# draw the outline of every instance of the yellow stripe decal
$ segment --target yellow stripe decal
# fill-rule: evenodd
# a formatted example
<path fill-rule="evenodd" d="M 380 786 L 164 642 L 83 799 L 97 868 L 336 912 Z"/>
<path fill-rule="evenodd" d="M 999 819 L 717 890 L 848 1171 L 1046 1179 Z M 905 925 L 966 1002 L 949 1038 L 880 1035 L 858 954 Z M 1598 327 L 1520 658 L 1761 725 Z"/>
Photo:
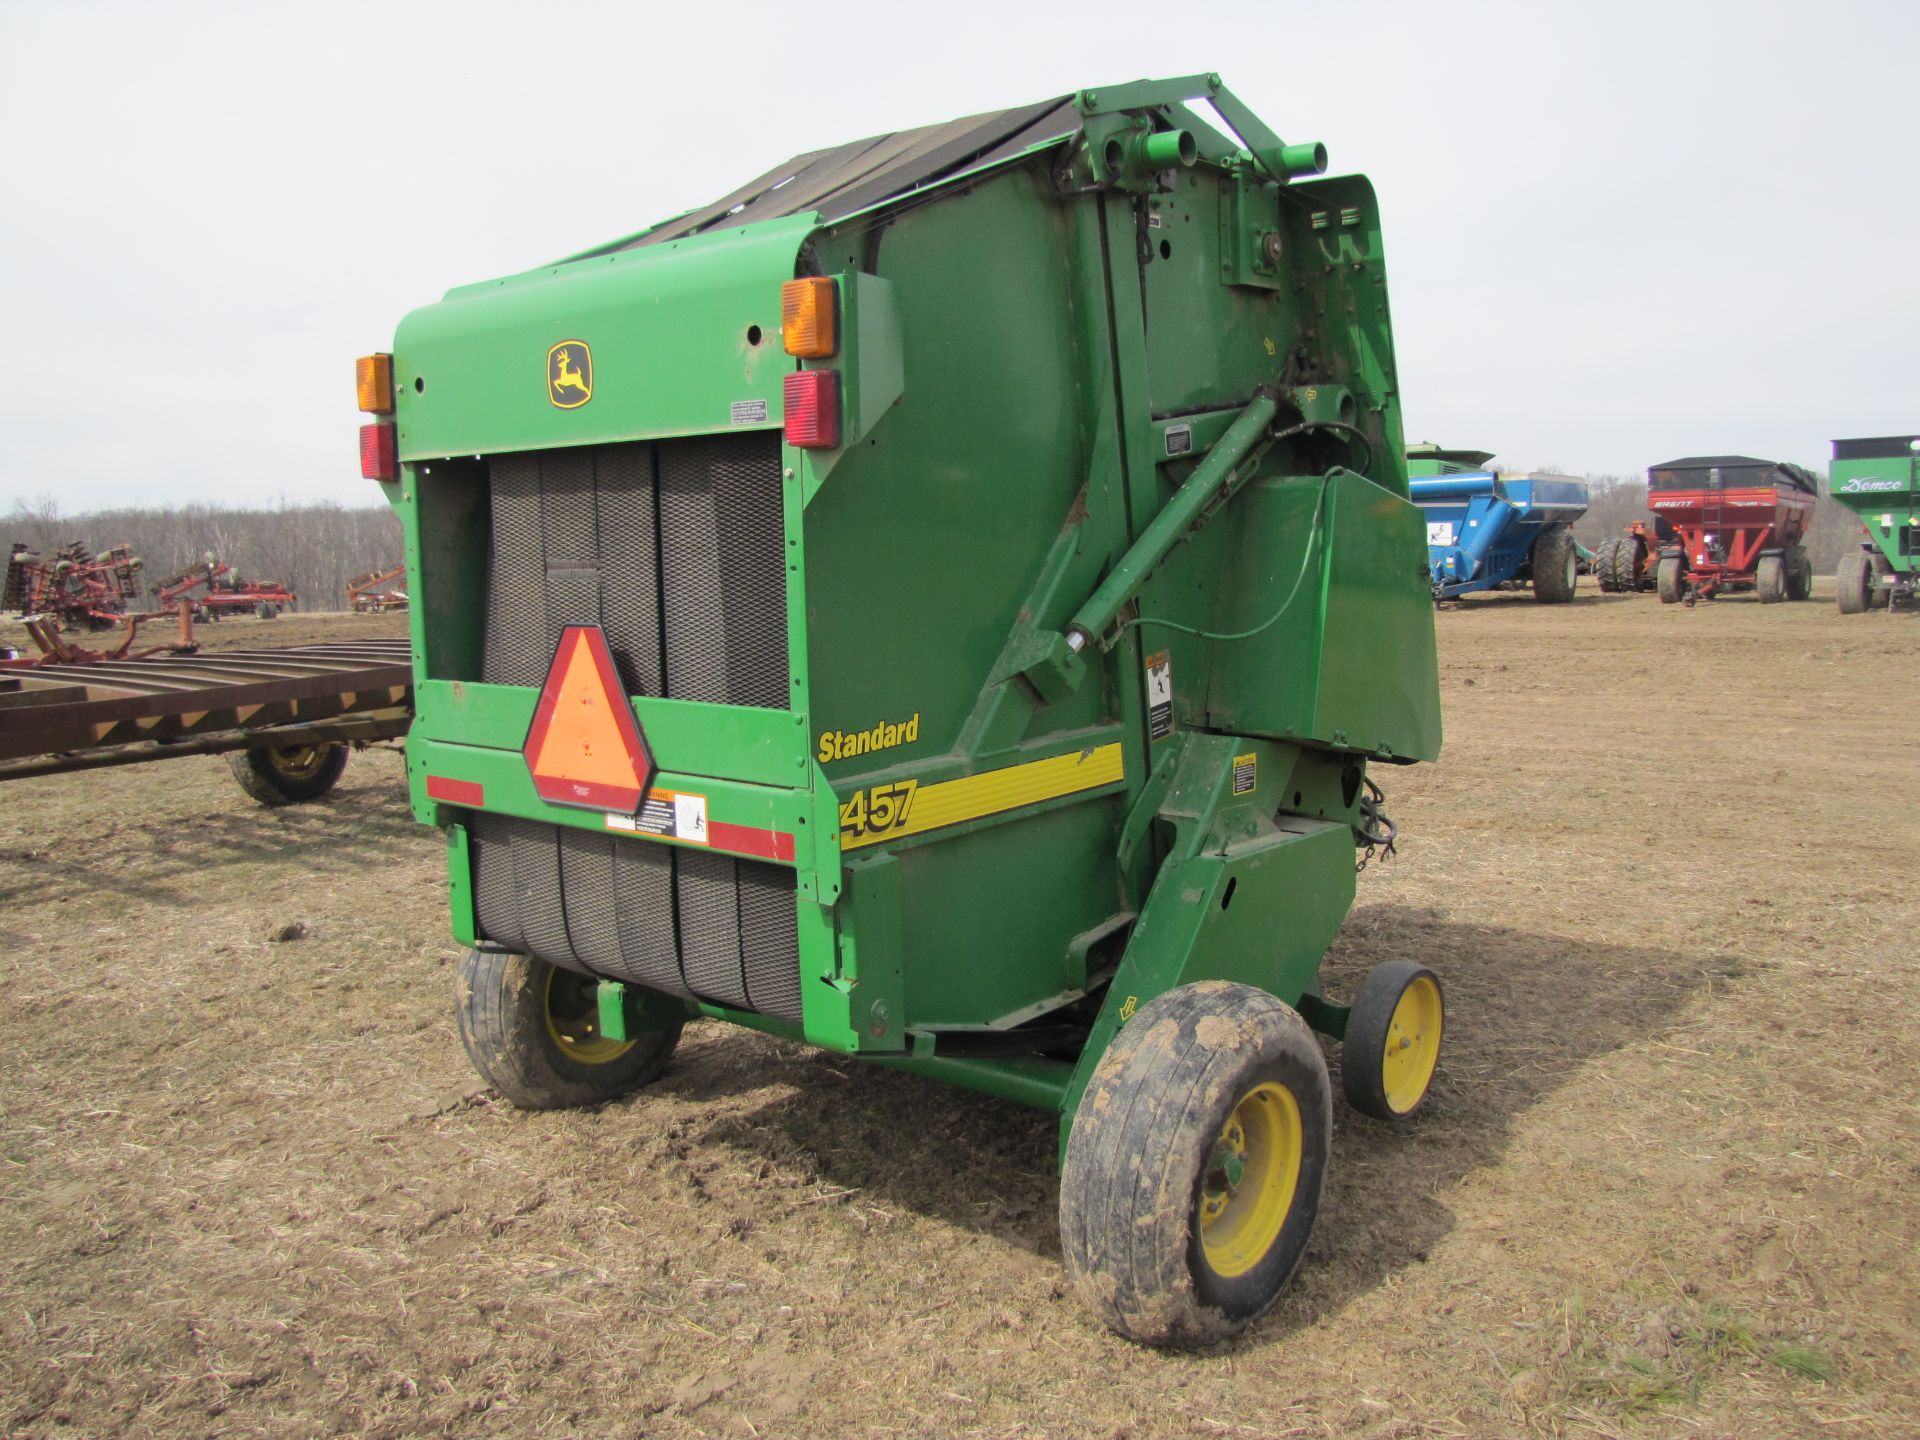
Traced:
<path fill-rule="evenodd" d="M 879 785 L 855 793 L 840 805 L 841 847 L 847 850 L 944 827 L 1096 788 L 1124 778 L 1121 744 L 1110 744 L 922 787 L 912 780 Z"/>

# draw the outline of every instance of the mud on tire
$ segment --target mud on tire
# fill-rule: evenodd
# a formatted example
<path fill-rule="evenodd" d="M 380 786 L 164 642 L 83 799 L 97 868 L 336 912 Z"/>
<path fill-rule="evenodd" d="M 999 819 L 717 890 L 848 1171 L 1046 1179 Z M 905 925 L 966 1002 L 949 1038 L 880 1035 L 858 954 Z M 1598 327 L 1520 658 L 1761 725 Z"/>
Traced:
<path fill-rule="evenodd" d="M 1197 1345 L 1226 1337 L 1267 1310 L 1291 1278 L 1310 1238 L 1325 1177 L 1331 1129 L 1331 1086 L 1319 1044 L 1297 1012 L 1268 993 L 1243 985 L 1211 980 L 1167 992 L 1142 1007 L 1105 1053 L 1075 1113 L 1061 1178 L 1060 1215 L 1063 1256 L 1079 1295 L 1110 1327 L 1135 1340 L 1158 1345 Z"/>

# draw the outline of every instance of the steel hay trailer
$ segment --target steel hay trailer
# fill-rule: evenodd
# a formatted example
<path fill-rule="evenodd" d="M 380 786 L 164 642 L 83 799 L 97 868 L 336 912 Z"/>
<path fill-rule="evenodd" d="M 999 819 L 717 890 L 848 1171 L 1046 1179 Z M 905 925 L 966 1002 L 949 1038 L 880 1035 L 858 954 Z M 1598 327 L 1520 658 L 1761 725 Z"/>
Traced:
<path fill-rule="evenodd" d="M 1860 613 L 1868 609 L 1903 606 L 1920 601 L 1920 435 L 1834 440 L 1828 494 L 1859 516 L 1867 539 L 1841 557 L 1836 573 L 1837 603 L 1842 613 Z"/>
<path fill-rule="evenodd" d="M 1672 526 L 1675 538 L 1661 547 L 1656 587 L 1663 604 L 1714 598 L 1715 594 L 1753 589 L 1762 603 L 1808 599 L 1812 589 L 1812 564 L 1801 542 L 1813 516 L 1818 482 L 1800 466 L 1735 455 L 1682 458 L 1649 468 L 1649 506 L 1656 518 Z"/>
<path fill-rule="evenodd" d="M 0 667 L 0 782 L 199 755 L 226 754 L 238 784 L 253 798 L 268 807 L 315 800 L 331 790 L 344 772 L 350 747 L 403 735 L 411 718 L 412 673 L 405 641 L 326 642 L 280 649 L 118 658 L 67 651 L 38 663 L 14 661 Z"/>
<path fill-rule="evenodd" d="M 659 1076 L 689 1019 L 717 1018 L 1047 1109 L 1062 1119 L 1062 1251 L 1082 1295 L 1114 1328 L 1154 1343 L 1224 1335 L 1270 1306 L 1303 1254 L 1328 1164 L 1331 1084 L 1314 1030 L 1343 1039 L 1342 1088 L 1369 1115 L 1406 1117 L 1429 1092 L 1444 1025 L 1439 981 L 1411 961 L 1376 968 L 1348 1007 L 1320 995 L 1319 964 L 1355 893 L 1356 850 L 1392 839 L 1372 770 L 1437 756 L 1440 740 L 1433 620 L 1404 462 L 1378 212 L 1364 178 L 1324 179 L 1320 146 L 1282 143 L 1210 76 L 1109 87 L 799 155 L 700 209 L 538 270 L 455 291 L 402 321 L 392 350 L 359 363 L 362 462 L 403 518 L 418 686 L 408 765 L 416 814 L 448 840 L 460 1034 L 480 1073 L 523 1107 L 602 1102 Z"/>
<path fill-rule="evenodd" d="M 1589 494 L 1586 482 L 1563 476 L 1535 475 L 1506 476 L 1486 467 L 1492 452 L 1446 450 L 1428 444 L 1408 449 L 1412 499 L 1422 510 L 1426 525 L 1430 582 L 1434 599 L 1443 600 L 1513 584 L 1531 584 L 1536 601 L 1561 604 L 1574 598 L 1581 554 L 1571 527 L 1588 509 Z"/>

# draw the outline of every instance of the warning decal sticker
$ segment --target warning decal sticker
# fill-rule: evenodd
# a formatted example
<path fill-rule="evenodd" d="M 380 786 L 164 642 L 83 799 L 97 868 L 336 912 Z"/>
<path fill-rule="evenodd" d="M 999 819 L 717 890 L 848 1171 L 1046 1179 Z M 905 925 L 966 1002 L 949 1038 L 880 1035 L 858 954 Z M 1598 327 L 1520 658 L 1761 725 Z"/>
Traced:
<path fill-rule="evenodd" d="M 1161 651 L 1148 656 L 1145 661 L 1147 688 L 1149 734 L 1152 741 L 1159 741 L 1173 732 L 1173 698 L 1169 652 Z"/>
<path fill-rule="evenodd" d="M 710 844 L 706 799 L 704 795 L 655 788 L 648 794 L 638 814 L 631 816 L 608 813 L 605 823 L 608 829 L 701 845 Z"/>
<path fill-rule="evenodd" d="M 1232 776 L 1232 793 L 1237 796 L 1252 793 L 1256 787 L 1257 773 L 1257 754 L 1249 753 L 1233 757 Z"/>

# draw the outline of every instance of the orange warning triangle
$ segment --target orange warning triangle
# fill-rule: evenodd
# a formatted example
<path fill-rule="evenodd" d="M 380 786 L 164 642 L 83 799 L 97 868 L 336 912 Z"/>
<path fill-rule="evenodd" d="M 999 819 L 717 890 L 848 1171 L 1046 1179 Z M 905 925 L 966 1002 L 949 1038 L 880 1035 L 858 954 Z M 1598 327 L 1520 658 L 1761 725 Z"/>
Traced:
<path fill-rule="evenodd" d="M 654 762 L 621 684 L 604 631 L 598 625 L 574 625 L 563 629 L 522 751 L 538 794 L 549 803 L 626 814 L 636 814 L 654 775 Z"/>

